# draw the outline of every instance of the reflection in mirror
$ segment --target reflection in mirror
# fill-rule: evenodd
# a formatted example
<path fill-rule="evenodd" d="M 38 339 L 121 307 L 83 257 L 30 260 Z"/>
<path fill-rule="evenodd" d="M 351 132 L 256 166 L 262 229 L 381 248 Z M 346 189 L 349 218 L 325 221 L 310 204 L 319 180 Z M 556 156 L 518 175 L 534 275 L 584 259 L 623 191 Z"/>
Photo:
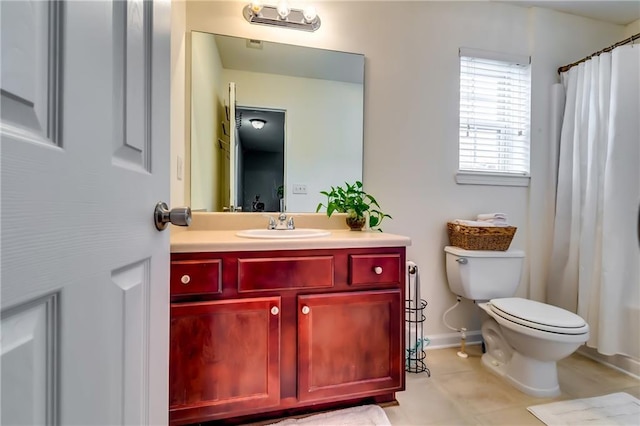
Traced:
<path fill-rule="evenodd" d="M 191 209 L 202 211 L 223 211 L 227 210 L 260 211 L 314 212 L 317 205 L 325 199 L 318 193 L 330 187 L 362 179 L 364 55 L 296 46 L 197 32 L 191 32 Z M 229 88 L 235 86 L 235 101 Z"/>
<path fill-rule="evenodd" d="M 237 163 L 238 193 L 243 211 L 262 212 L 262 211 L 273 212 L 281 211 L 284 207 L 284 135 L 286 111 L 251 108 L 237 107 L 236 112 L 237 122 L 239 126 L 237 134 L 238 138 L 240 155 Z"/>

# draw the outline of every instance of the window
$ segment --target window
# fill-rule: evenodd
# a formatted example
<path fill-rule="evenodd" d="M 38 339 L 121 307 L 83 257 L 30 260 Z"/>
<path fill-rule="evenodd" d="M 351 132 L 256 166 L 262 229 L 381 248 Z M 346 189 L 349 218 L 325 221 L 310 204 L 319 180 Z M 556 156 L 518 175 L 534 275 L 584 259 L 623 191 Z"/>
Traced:
<path fill-rule="evenodd" d="M 516 185 L 527 185 L 530 168 L 529 160 L 530 140 L 530 58 L 526 56 L 515 56 L 479 50 L 460 48 L 459 161 L 458 183 L 492 183 L 485 180 L 469 182 L 468 176 L 499 176 L 497 184 Z M 518 183 L 518 178 L 526 178 L 526 183 Z M 499 182 L 503 177 L 516 179 Z"/>

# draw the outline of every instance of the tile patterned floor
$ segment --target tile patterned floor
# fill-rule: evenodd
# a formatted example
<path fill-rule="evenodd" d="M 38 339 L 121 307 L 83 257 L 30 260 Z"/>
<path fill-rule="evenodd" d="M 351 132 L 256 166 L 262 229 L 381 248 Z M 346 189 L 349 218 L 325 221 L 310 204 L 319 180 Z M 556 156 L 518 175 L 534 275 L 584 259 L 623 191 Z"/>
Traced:
<path fill-rule="evenodd" d="M 510 425 L 514 426 L 543 425 L 538 419 L 526 410 L 527 406 L 562 400 L 603 395 L 609 393 L 623 391 L 640 398 L 640 381 L 603 365 L 579 354 L 575 354 L 557 364 L 562 395 L 555 398 L 535 398 L 522 393 L 504 382 L 484 368 L 480 363 L 481 349 L 479 345 L 467 347 L 468 359 L 462 359 L 456 355 L 457 348 L 428 350 L 426 361 L 433 375 L 407 373 L 407 391 L 396 394 L 400 405 L 384 408 L 393 426 L 432 425 Z"/>

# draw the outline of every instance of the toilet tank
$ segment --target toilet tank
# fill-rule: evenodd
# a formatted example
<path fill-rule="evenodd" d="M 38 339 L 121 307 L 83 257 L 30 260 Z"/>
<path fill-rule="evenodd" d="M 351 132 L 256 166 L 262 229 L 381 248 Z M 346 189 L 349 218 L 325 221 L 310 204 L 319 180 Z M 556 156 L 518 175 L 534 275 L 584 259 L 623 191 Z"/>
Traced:
<path fill-rule="evenodd" d="M 452 292 L 467 299 L 482 301 L 497 298 L 510 297 L 514 295 L 520 282 L 524 257 L 524 252 L 520 250 L 490 251 L 465 250 L 457 247 L 447 246 L 445 250 L 446 254 L 446 269 L 449 286 Z"/>

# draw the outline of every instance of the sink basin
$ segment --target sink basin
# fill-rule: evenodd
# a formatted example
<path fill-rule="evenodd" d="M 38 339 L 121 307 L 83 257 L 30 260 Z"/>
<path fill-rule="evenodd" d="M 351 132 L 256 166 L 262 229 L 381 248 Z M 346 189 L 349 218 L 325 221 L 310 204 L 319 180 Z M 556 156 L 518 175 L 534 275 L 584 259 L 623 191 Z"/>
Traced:
<path fill-rule="evenodd" d="M 330 231 L 320 229 L 300 228 L 289 230 L 280 230 L 258 229 L 251 229 L 239 231 L 235 235 L 245 238 L 268 239 L 292 239 L 325 237 L 331 235 Z"/>

